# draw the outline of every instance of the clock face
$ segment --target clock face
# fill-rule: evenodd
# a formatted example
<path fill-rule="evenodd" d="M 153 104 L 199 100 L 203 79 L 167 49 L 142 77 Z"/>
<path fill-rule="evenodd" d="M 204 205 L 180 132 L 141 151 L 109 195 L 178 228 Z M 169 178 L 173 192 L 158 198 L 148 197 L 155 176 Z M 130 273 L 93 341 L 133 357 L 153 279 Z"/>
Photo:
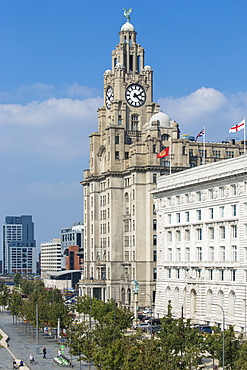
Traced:
<path fill-rule="evenodd" d="M 146 99 L 146 94 L 144 89 L 141 85 L 137 84 L 132 84 L 127 87 L 125 95 L 127 101 L 131 106 L 135 107 L 139 107 L 143 105 L 145 103 Z"/>
<path fill-rule="evenodd" d="M 110 86 L 109 85 L 106 91 L 105 101 L 107 109 L 111 109 L 111 103 L 114 99 L 114 91 L 112 87 Z"/>

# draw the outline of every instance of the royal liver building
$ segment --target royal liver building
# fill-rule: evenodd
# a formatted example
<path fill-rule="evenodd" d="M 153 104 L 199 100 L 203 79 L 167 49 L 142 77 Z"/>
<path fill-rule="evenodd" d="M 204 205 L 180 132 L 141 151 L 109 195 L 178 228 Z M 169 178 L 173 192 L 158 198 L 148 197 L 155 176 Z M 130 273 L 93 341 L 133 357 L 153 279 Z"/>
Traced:
<path fill-rule="evenodd" d="M 241 145 L 237 143 L 213 144 L 206 143 L 206 147 L 202 143 L 179 138 L 179 127 L 175 121 L 171 121 L 168 115 L 159 111 L 159 105 L 153 101 L 153 72 L 151 67 L 144 62 L 144 50 L 136 41 L 137 34 L 133 25 L 128 21 L 121 27 L 119 43 L 113 51 L 111 69 L 107 69 L 104 74 L 104 106 L 98 109 L 98 130 L 90 135 L 90 168 L 84 171 L 84 180 L 81 182 L 84 188 L 84 248 L 85 254 L 84 275 L 80 283 L 81 293 L 104 299 L 115 298 L 122 306 L 133 307 L 133 288 L 139 284 L 138 302 L 140 307 L 149 306 L 155 299 L 157 245 L 156 225 L 157 219 L 150 191 L 156 187 L 156 182 L 161 174 L 169 175 L 171 170 L 175 172 L 201 164 L 203 155 L 205 162 L 212 162 L 230 156 L 240 155 Z M 160 159 L 156 155 L 166 147 L 170 147 L 170 155 Z"/>

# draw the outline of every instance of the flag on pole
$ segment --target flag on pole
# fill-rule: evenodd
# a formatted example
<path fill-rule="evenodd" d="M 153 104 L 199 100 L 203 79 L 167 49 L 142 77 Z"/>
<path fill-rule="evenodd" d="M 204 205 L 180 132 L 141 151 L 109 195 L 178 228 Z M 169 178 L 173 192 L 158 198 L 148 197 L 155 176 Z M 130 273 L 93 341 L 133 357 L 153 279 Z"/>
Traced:
<path fill-rule="evenodd" d="M 203 136 L 205 132 L 204 128 L 203 131 L 202 129 L 198 135 L 197 135 L 195 140 L 196 142 L 198 138 Z"/>
<path fill-rule="evenodd" d="M 245 128 L 245 119 L 243 119 L 240 123 L 234 126 L 229 129 L 229 133 L 233 132 L 237 132 L 240 131 L 240 130 Z"/>
<path fill-rule="evenodd" d="M 165 157 L 169 155 L 169 151 L 170 147 L 166 147 L 166 148 L 162 150 L 158 155 L 157 153 L 157 158 L 161 158 Z"/>

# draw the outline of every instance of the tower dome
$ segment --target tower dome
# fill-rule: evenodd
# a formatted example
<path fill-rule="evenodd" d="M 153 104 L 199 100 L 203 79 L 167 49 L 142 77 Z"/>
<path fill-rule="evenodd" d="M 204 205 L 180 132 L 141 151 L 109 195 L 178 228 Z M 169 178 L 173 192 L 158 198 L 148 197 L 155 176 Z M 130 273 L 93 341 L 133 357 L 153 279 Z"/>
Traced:
<path fill-rule="evenodd" d="M 151 126 L 153 122 L 157 122 L 159 126 L 163 128 L 170 127 L 170 117 L 166 114 L 160 111 L 152 116 L 150 120 L 150 124 Z"/>
<path fill-rule="evenodd" d="M 134 26 L 128 21 L 121 27 L 121 31 L 135 31 Z"/>

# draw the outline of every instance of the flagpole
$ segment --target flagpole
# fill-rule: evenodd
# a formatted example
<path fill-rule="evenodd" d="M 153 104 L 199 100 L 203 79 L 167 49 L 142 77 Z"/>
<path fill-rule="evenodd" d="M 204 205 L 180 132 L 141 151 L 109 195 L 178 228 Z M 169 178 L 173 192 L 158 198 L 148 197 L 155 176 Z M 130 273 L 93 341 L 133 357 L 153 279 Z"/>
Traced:
<path fill-rule="evenodd" d="M 172 137 L 171 139 L 170 152 L 170 176 L 172 172 L 171 171 L 171 162 L 172 154 L 171 156 L 172 150 Z"/>
<path fill-rule="evenodd" d="M 205 141 L 206 133 L 205 128 L 204 126 L 204 130 L 203 143 L 204 157 L 203 165 L 204 164 L 205 166 L 206 163 L 206 159 L 205 161 L 206 156 L 205 149 Z"/>
<path fill-rule="evenodd" d="M 246 137 L 246 127 L 245 126 L 246 126 L 245 122 L 246 124 L 245 119 L 244 117 L 244 154 L 246 153 L 246 141 L 245 143 Z"/>

